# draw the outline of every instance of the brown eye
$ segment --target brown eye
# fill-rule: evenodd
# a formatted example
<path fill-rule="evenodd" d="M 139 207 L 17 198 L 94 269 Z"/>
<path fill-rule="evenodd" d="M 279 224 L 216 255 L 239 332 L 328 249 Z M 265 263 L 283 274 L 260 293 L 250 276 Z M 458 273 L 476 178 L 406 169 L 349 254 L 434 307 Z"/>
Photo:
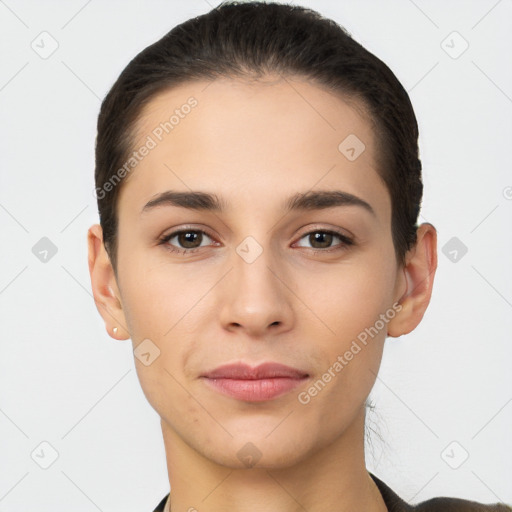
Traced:
<path fill-rule="evenodd" d="M 195 231 L 183 231 L 176 235 L 177 240 L 183 248 L 194 248 L 199 247 L 202 239 L 202 233 Z M 199 242 L 199 245 L 196 244 Z"/>
<path fill-rule="evenodd" d="M 330 233 L 324 232 L 316 232 L 309 234 L 309 241 L 313 246 L 315 248 L 326 248 L 330 247 L 334 236 Z M 316 246 L 317 242 L 320 246 Z"/>
<path fill-rule="evenodd" d="M 316 252 L 330 252 L 330 250 L 336 250 L 345 248 L 348 246 L 353 245 L 353 241 L 341 233 L 329 230 L 317 230 L 304 234 L 301 239 L 306 239 L 311 245 L 310 249 L 316 249 Z M 341 243 L 339 243 L 334 246 L 331 244 L 337 239 L 341 240 Z M 308 247 L 303 245 L 302 245 L 299 247 Z"/>
<path fill-rule="evenodd" d="M 188 229 L 183 229 L 178 231 L 175 231 L 161 238 L 159 243 L 172 252 L 189 253 L 194 252 L 202 247 L 206 245 L 201 246 L 201 244 L 205 238 L 211 240 L 211 238 L 204 230 Z"/>

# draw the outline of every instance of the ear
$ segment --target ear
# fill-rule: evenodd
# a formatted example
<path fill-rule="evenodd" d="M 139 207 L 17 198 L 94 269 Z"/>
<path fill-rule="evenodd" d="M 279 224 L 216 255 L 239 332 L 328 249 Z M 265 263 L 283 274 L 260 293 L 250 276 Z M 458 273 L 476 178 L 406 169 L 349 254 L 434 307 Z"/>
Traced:
<path fill-rule="evenodd" d="M 419 226 L 417 230 L 417 241 L 415 245 L 406 255 L 406 262 L 403 269 L 406 290 L 397 296 L 396 301 L 403 307 L 400 311 L 388 324 L 388 336 L 397 337 L 410 332 L 415 329 L 423 317 L 431 298 L 434 278 L 437 267 L 437 233 L 435 227 L 427 222 Z"/>
<path fill-rule="evenodd" d="M 88 229 L 88 263 L 94 300 L 97 308 L 105 323 L 107 331 L 112 338 L 120 340 L 127 339 L 131 336 L 126 326 L 127 324 L 121 302 L 115 274 L 103 242 L 103 235 L 101 225 L 95 224 Z M 112 331 L 117 326 L 117 332 Z"/>

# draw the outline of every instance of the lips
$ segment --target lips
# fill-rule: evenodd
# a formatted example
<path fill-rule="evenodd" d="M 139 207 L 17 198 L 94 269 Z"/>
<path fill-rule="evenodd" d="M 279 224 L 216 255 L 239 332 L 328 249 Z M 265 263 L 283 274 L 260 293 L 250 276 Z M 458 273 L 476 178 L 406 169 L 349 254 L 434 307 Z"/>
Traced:
<path fill-rule="evenodd" d="M 258 402 L 270 400 L 276 398 L 289 392 L 308 379 L 309 375 L 301 370 L 277 363 L 270 362 L 253 367 L 243 363 L 239 363 L 224 365 L 206 373 L 201 376 L 210 388 L 225 395 L 241 400 L 252 402 Z"/>
<path fill-rule="evenodd" d="M 300 379 L 309 375 L 302 371 L 282 364 L 269 362 L 261 364 L 253 368 L 246 364 L 241 363 L 229 364 L 219 367 L 202 375 L 202 377 L 212 378 L 210 379 L 220 378 L 246 380 L 281 378 L 291 378 Z"/>

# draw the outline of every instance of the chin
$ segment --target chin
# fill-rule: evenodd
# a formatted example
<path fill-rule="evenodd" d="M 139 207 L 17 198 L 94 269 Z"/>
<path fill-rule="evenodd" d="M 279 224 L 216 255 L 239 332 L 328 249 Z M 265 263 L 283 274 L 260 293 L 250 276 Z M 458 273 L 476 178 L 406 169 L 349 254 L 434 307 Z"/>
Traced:
<path fill-rule="evenodd" d="M 202 451 L 203 455 L 218 464 L 233 469 L 283 469 L 294 466 L 307 456 L 309 451 L 309 446 L 303 436 L 298 435 L 298 430 L 294 430 L 295 436 L 290 435 L 289 431 L 283 430 L 279 435 L 274 431 L 269 435 L 270 430 L 254 430 L 254 436 L 245 431 L 244 435 L 235 436 L 225 444 L 213 442 Z"/>

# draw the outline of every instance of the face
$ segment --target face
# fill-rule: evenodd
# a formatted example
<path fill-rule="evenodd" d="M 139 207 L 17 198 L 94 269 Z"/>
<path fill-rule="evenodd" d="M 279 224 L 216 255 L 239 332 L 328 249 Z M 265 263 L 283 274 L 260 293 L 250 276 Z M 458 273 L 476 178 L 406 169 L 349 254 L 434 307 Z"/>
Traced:
<path fill-rule="evenodd" d="M 391 235 L 391 204 L 389 194 L 377 171 L 378 156 L 370 123 L 351 104 L 308 82 L 290 79 L 251 83 L 226 79 L 186 84 L 155 97 L 144 110 L 137 128 L 136 150 L 145 144 L 149 148 L 128 176 L 119 196 L 118 286 L 125 324 L 136 349 L 145 339 L 146 365 L 136 358 L 137 372 L 145 394 L 169 434 L 211 460 L 231 467 L 242 467 L 245 450 L 267 468 L 291 464 L 342 438 L 363 415 L 365 401 L 376 380 L 389 320 L 398 313 L 394 306 L 404 291 L 403 273 L 397 265 Z M 227 363 L 245 363 L 253 367 L 269 361 L 297 369 L 302 378 L 277 378 L 251 382 L 205 379 L 207 373 Z M 222 208 L 213 209 L 213 200 L 185 198 L 194 192 L 212 195 Z M 169 191 L 183 194 L 158 202 Z M 164 123 L 175 113 L 172 126 Z"/>

